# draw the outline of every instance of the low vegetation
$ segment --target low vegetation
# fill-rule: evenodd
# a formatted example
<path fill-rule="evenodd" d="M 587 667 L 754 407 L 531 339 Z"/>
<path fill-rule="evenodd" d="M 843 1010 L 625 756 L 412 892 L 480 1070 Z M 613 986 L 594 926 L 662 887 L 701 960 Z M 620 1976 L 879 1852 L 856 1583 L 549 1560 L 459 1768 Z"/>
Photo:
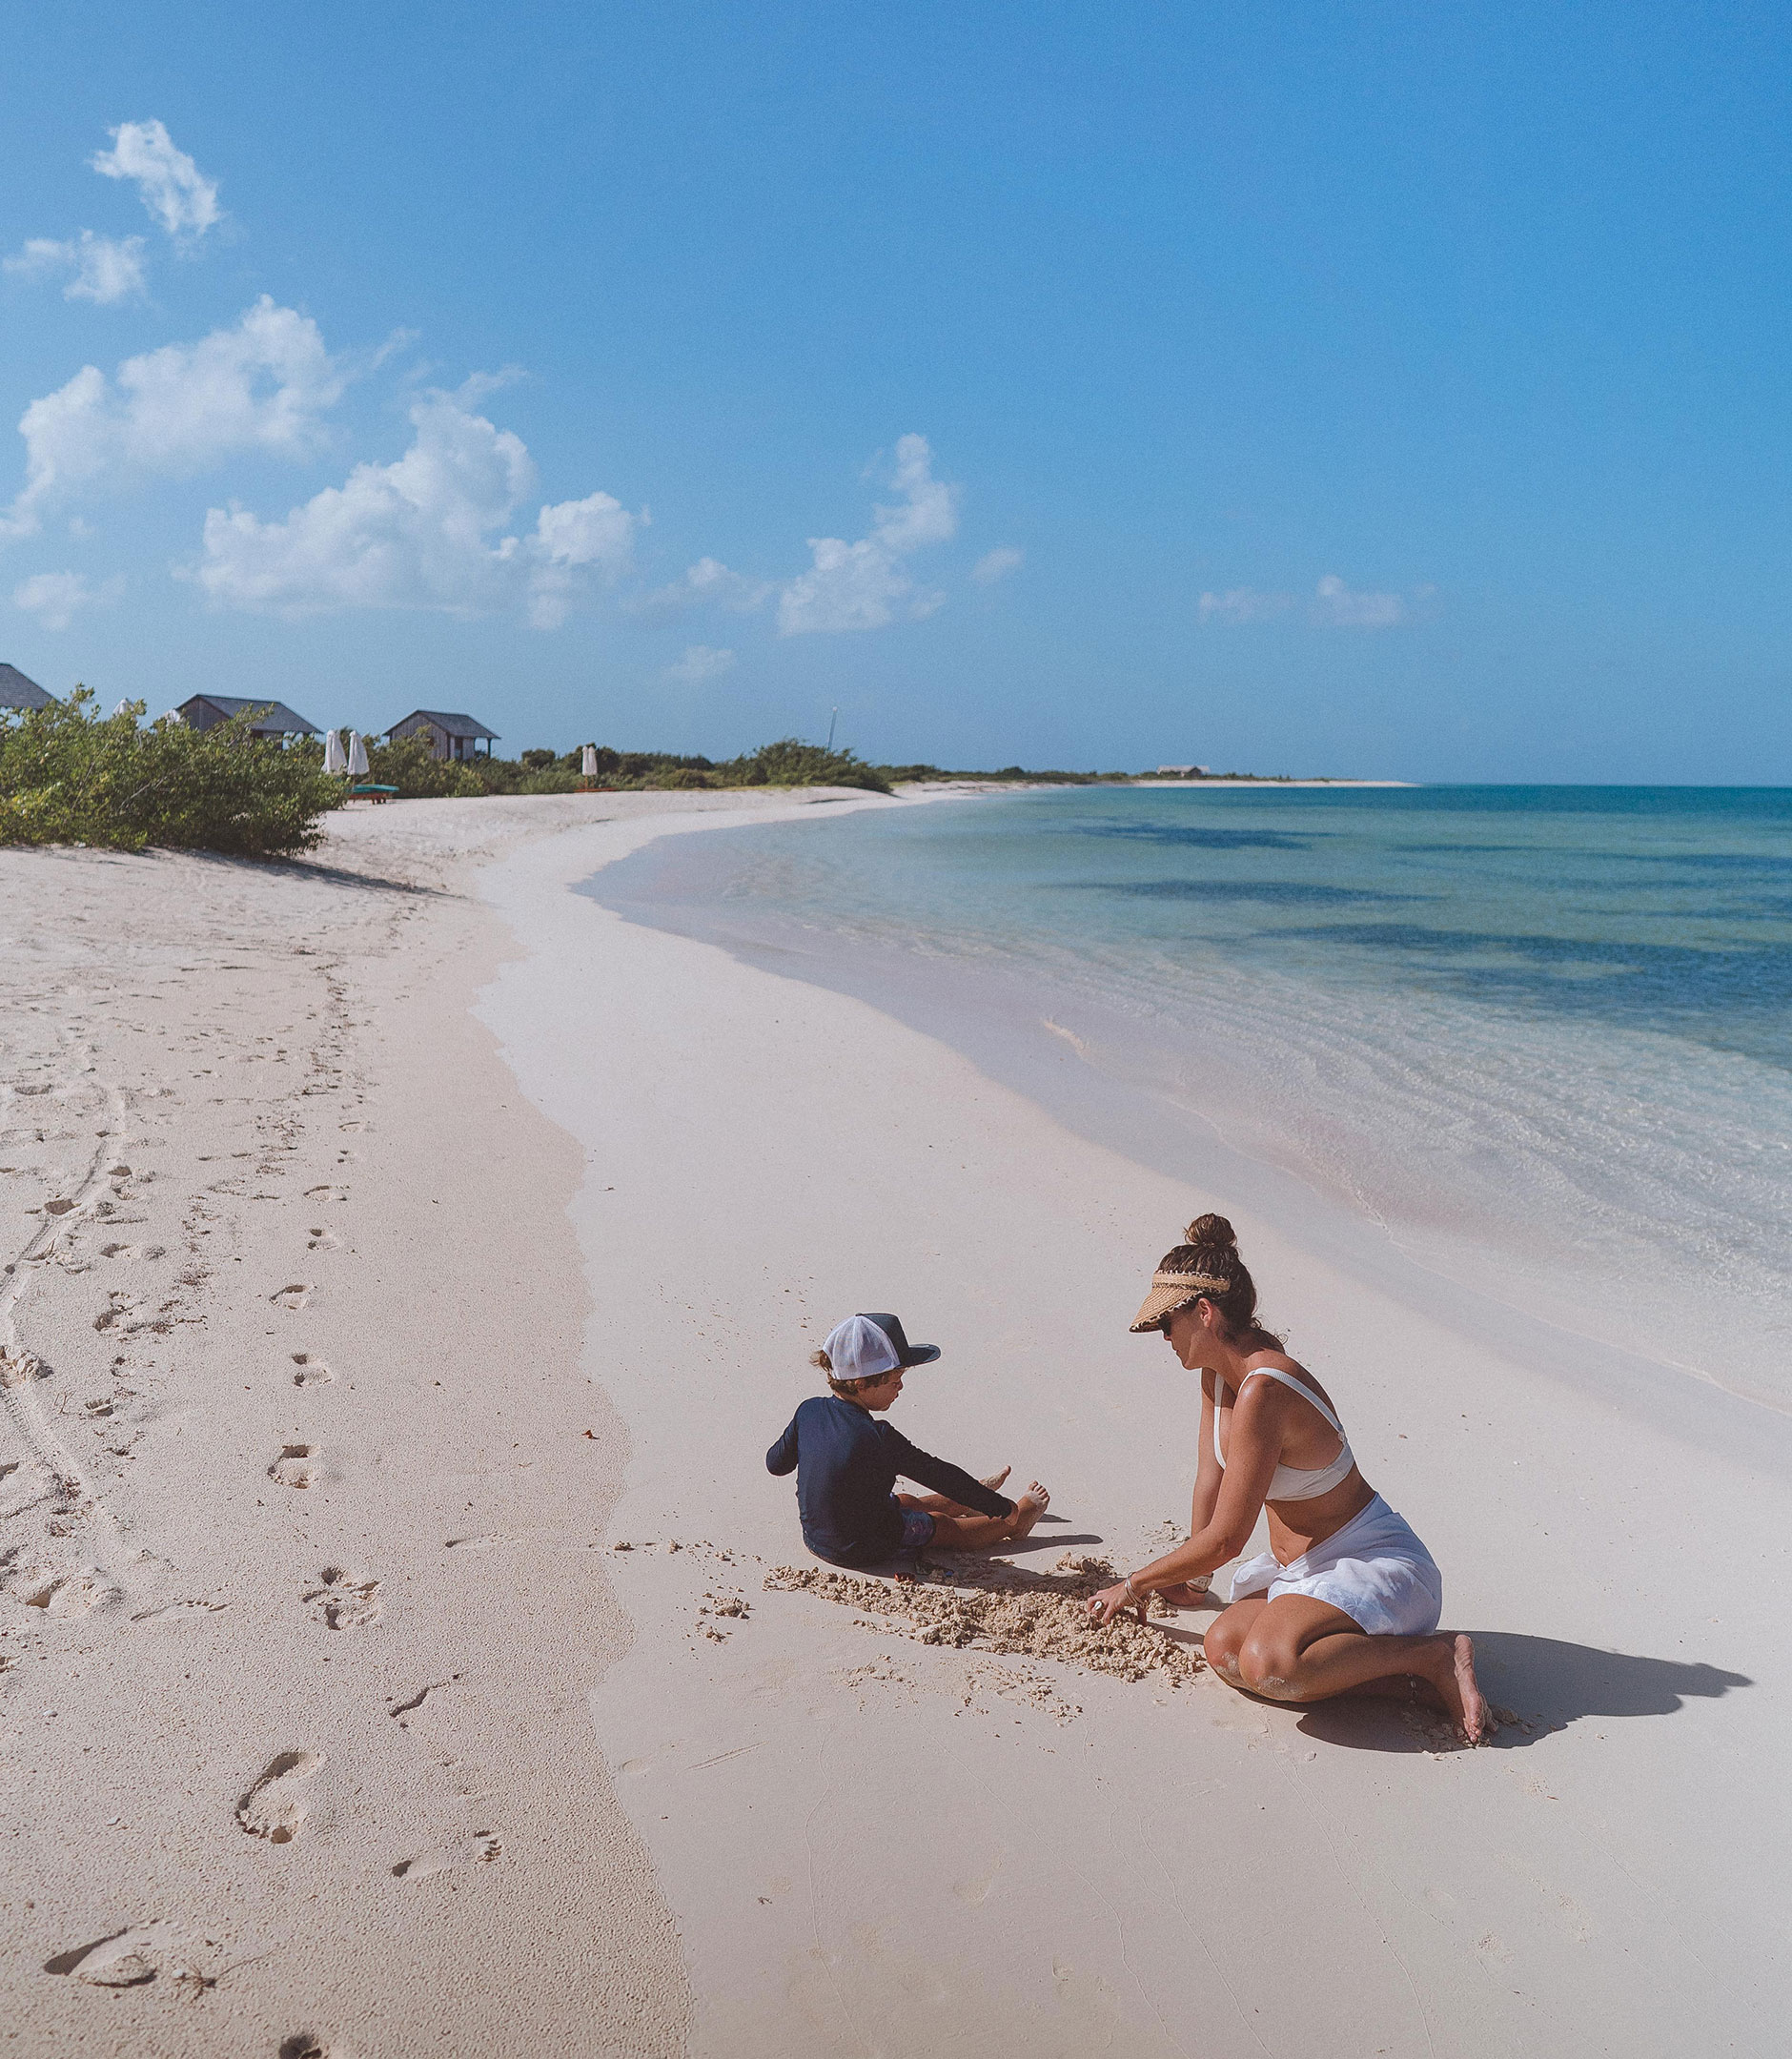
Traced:
<path fill-rule="evenodd" d="M 261 858 L 295 856 L 317 843 L 322 816 L 342 802 L 342 782 L 323 775 L 319 760 L 251 736 L 248 715 L 201 733 L 168 716 L 144 727 L 145 703 L 128 703 L 110 717 L 98 713 L 92 692 L 79 687 L 63 703 L 0 714 L 0 844 L 81 844 L 132 851 L 153 845 Z"/>
<path fill-rule="evenodd" d="M 422 734 L 385 744 L 367 739 L 369 770 L 364 783 L 324 773 L 321 739 L 280 742 L 252 736 L 253 712 L 201 732 L 168 715 L 146 726 L 141 701 L 101 716 L 92 691 L 78 687 L 69 700 L 36 710 L 0 711 L 0 843 L 86 845 L 132 850 L 153 845 L 260 858 L 294 857 L 316 845 L 324 814 L 347 800 L 350 785 L 380 785 L 403 799 L 569 793 L 583 785 L 582 750 L 526 749 L 516 759 L 438 762 Z M 887 793 L 900 782 L 956 779 L 1080 785 L 1125 780 L 1125 773 L 1031 772 L 1016 764 L 997 771 L 953 772 L 931 764 L 872 765 L 855 755 L 786 737 L 732 759 L 596 747 L 597 785 L 613 790 L 687 790 L 827 785 Z"/>
<path fill-rule="evenodd" d="M 865 764 L 850 751 L 832 751 L 793 739 L 784 739 L 734 759 L 719 762 L 701 756 L 597 748 L 597 785 L 616 790 L 731 788 L 750 786 L 840 785 L 889 792 L 889 781 L 882 769 Z M 402 798 L 491 794 L 551 794 L 576 791 L 581 781 L 582 748 L 560 754 L 545 748 L 524 750 L 517 760 L 482 757 L 458 764 L 435 761 L 423 737 L 417 734 L 392 744 L 368 744 L 370 781 L 394 786 Z M 303 747 L 320 760 L 320 746 L 309 742 Z"/>
<path fill-rule="evenodd" d="M 596 785 L 612 790 L 720 789 L 757 786 L 843 785 L 888 794 L 898 783 L 930 780 L 965 780 L 1077 785 L 1126 781 L 1127 773 L 1033 771 L 1015 765 L 994 771 L 952 771 L 928 764 L 880 765 L 865 763 L 850 750 L 833 750 L 787 737 L 730 760 L 656 752 L 628 752 L 598 745 Z M 560 754 L 545 748 L 524 749 L 516 760 L 484 757 L 458 764 L 437 762 L 421 735 L 396 744 L 369 745 L 370 780 L 396 787 L 401 798 L 490 794 L 540 794 L 575 792 L 581 784 L 582 748 Z"/>

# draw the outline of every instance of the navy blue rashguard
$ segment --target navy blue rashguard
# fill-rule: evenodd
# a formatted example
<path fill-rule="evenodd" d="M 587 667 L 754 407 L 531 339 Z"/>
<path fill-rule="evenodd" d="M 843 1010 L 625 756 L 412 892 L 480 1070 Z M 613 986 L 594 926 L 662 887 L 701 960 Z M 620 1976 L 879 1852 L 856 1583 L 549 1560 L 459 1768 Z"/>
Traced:
<path fill-rule="evenodd" d="M 898 1475 L 988 1517 L 1011 1516 L 1015 1503 L 951 1464 L 917 1449 L 888 1423 L 845 1398 L 830 1394 L 804 1400 L 784 1433 L 766 1454 L 767 1471 L 780 1477 L 797 1470 L 799 1513 L 805 1545 L 820 1559 L 851 1564 L 873 1564 L 893 1555 L 902 1541 L 902 1510 L 891 1495 Z"/>

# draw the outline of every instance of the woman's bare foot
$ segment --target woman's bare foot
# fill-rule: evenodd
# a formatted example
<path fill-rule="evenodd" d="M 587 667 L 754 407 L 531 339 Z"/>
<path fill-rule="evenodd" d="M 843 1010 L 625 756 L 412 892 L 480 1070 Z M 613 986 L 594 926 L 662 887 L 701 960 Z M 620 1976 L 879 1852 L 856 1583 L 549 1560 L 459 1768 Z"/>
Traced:
<path fill-rule="evenodd" d="M 1016 1500 L 1015 1511 L 1008 1535 L 1010 1539 L 1024 1537 L 1029 1532 L 1049 1505 L 1049 1494 L 1039 1482 L 1033 1481 Z"/>
<path fill-rule="evenodd" d="M 1479 1687 L 1475 1669 L 1473 1641 L 1467 1633 L 1444 1634 L 1433 1641 L 1438 1654 L 1438 1662 L 1429 1677 L 1457 1730 L 1471 1746 L 1488 1741 L 1497 1727 Z"/>
<path fill-rule="evenodd" d="M 984 1478 L 982 1484 L 993 1491 L 999 1491 L 1011 1472 L 1011 1466 L 1005 1466 L 998 1474 Z"/>
<path fill-rule="evenodd" d="M 1197 1606 L 1209 1600 L 1210 1581 L 1204 1577 L 1154 1591 L 1159 1598 L 1174 1608 L 1189 1608 Z"/>

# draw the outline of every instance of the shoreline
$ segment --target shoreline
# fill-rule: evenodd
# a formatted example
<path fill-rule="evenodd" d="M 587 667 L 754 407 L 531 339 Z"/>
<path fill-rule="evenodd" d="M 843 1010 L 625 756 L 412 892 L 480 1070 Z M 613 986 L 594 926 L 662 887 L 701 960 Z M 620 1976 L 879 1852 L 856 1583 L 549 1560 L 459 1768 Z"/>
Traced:
<path fill-rule="evenodd" d="M 1747 1365 L 1705 1340 L 1706 1361 L 1649 1352 L 1610 1323 L 1601 1328 L 1587 1300 L 1610 1313 L 1613 1293 L 1576 1293 L 1572 1282 L 1538 1295 L 1522 1275 L 1502 1295 L 1467 1233 L 1419 1244 L 1370 1208 L 1320 1183 L 1315 1169 L 1273 1149 L 1247 1107 L 1219 1100 L 1198 1107 L 1125 1062 L 1125 1028 L 1107 1002 L 1053 988 L 1018 968 L 931 958 L 773 919 L 756 926 L 749 904 L 743 917 L 727 896 L 678 888 L 662 900 L 651 886 L 607 887 L 601 872 L 579 887 L 625 920 L 723 949 L 739 963 L 854 999 L 967 1057 L 985 1075 L 1022 1095 L 1083 1138 L 1172 1178 L 1189 1164 L 1204 1164 L 1244 1205 L 1295 1226 L 1302 1246 L 1467 1339 L 1489 1341 L 1589 1395 L 1723 1457 L 1743 1452 L 1792 1482 L 1792 1405 L 1751 1377 Z M 932 802 L 967 797 L 931 792 L 905 798 Z M 1069 1029 L 1051 1012 L 1065 1007 L 1080 1028 Z M 1121 1058 L 1099 1063 L 1090 1042 Z"/>

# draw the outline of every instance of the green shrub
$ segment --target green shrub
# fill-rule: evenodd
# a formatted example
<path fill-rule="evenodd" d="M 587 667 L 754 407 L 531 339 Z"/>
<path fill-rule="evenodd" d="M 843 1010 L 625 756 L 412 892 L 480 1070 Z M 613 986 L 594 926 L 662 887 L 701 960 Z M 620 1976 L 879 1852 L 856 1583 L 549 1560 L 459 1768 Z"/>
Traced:
<path fill-rule="evenodd" d="M 290 749 L 250 734 L 251 713 L 201 733 L 168 716 L 146 728 L 138 726 L 146 703 L 132 702 L 109 718 L 98 715 L 92 691 L 79 686 L 66 703 L 0 714 L 0 843 L 41 844 L 72 843 L 132 850 L 153 845 L 255 857 L 291 856 L 318 842 L 320 817 L 342 801 L 341 784 L 322 774 L 318 750 Z"/>
<path fill-rule="evenodd" d="M 891 789 L 881 770 L 863 764 L 851 750 L 832 751 L 790 737 L 761 746 L 759 750 L 717 768 L 723 785 L 842 785 L 886 793 Z"/>
<path fill-rule="evenodd" d="M 364 733 L 370 767 L 365 783 L 395 786 L 399 798 L 476 797 L 487 791 L 469 764 L 435 759 L 427 735 L 417 732 L 395 742 L 379 743 Z"/>

